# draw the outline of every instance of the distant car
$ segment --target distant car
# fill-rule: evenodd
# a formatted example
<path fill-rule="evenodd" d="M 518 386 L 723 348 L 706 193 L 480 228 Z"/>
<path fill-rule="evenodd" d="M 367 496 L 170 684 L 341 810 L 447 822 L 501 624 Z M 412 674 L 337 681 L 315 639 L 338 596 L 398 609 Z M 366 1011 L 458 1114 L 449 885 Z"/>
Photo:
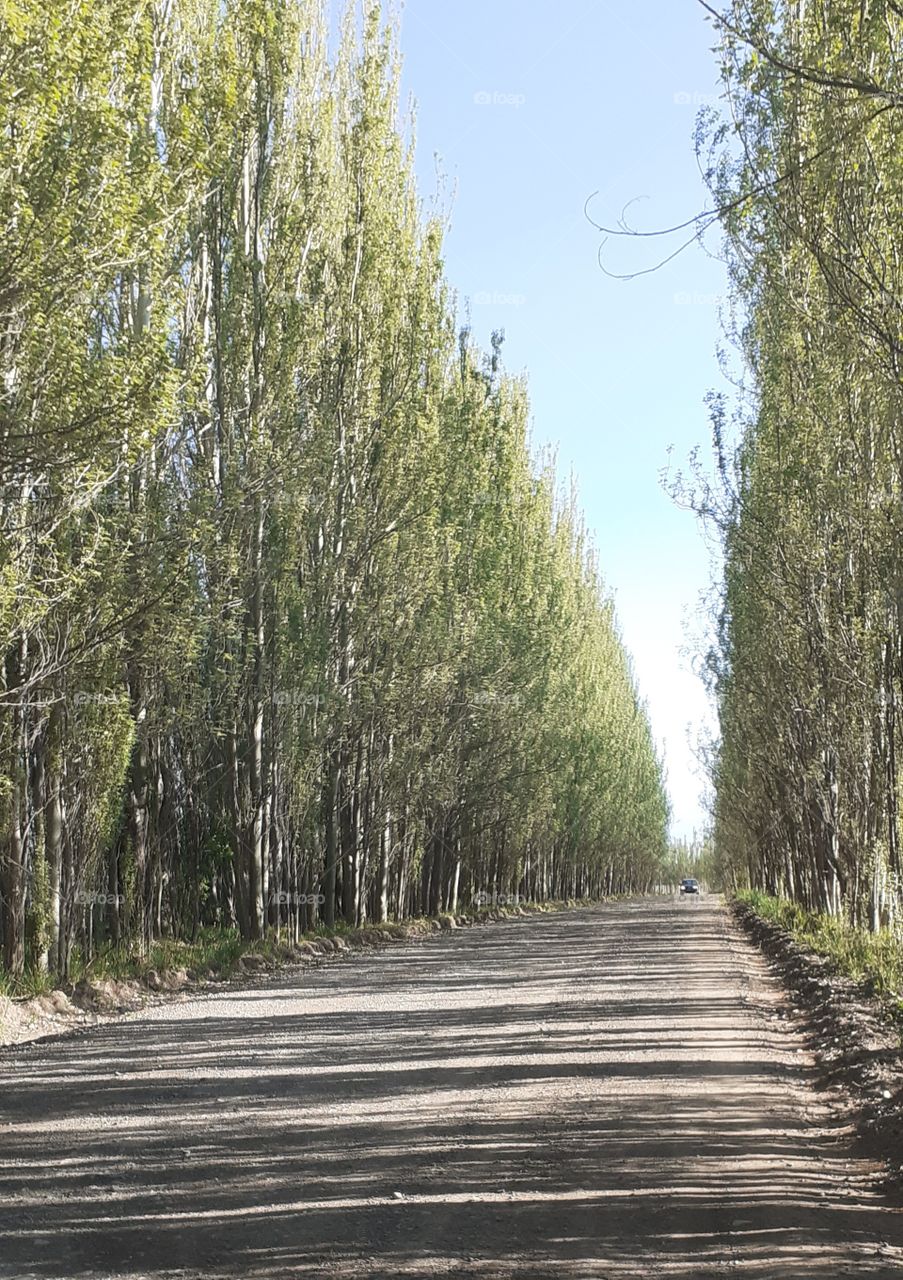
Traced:
<path fill-rule="evenodd" d="M 684 878 L 681 883 L 679 891 L 683 894 L 699 894 L 700 891 L 698 881 L 693 878 Z"/>

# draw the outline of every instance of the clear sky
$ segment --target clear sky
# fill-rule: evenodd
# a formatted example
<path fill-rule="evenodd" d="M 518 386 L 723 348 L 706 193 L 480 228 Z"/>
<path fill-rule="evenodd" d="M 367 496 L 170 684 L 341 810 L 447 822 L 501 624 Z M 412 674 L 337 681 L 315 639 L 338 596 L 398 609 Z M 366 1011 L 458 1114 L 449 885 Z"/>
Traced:
<path fill-rule="evenodd" d="M 418 178 L 425 198 L 436 192 L 437 164 L 452 188 L 446 271 L 462 305 L 469 299 L 473 331 L 484 345 L 494 328 L 505 328 L 505 365 L 529 375 L 536 444 L 555 443 L 562 473 L 574 470 L 587 522 L 594 534 L 656 737 L 665 754 L 676 835 L 684 835 L 703 822 L 703 780 L 690 741 L 710 719 L 704 692 L 685 655 L 701 595 L 710 580 L 709 555 L 693 515 L 675 506 L 660 484 L 668 463 L 683 468 L 696 445 L 709 457 L 709 427 L 703 396 L 722 385 L 715 354 L 719 341 L 718 300 L 726 285 L 722 265 L 695 246 L 661 271 L 630 282 L 608 280 L 596 262 L 601 237 L 585 219 L 584 204 L 592 192 L 595 219 L 611 225 L 631 199 L 633 225 L 648 229 L 681 221 L 706 205 L 692 144 L 697 110 L 718 93 L 713 35 L 696 0 L 554 0 L 406 0 L 400 11 L 404 93 L 417 104 Z M 677 243 L 610 241 L 604 256 L 609 269 L 626 271 L 650 265 Z"/>

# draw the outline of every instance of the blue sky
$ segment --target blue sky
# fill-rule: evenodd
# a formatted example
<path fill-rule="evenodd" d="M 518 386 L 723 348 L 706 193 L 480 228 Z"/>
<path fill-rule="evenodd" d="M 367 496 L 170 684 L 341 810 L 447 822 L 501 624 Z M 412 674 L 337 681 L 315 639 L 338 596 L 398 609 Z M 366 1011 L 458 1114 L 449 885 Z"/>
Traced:
<path fill-rule="evenodd" d="M 450 184 L 451 223 L 446 245 L 447 274 L 462 306 L 469 300 L 474 335 L 486 345 L 494 328 L 504 328 L 506 366 L 529 375 L 536 444 L 555 443 L 562 474 L 573 470 L 657 738 L 665 753 L 676 835 L 702 824 L 702 780 L 689 740 L 711 721 L 704 692 L 685 655 L 700 597 L 710 580 L 710 558 L 693 515 L 675 506 L 660 485 L 664 467 L 684 467 L 694 446 L 709 451 L 705 392 L 722 387 L 715 352 L 720 336 L 717 300 L 726 288 L 723 266 L 695 246 L 661 271 L 626 283 L 607 279 L 596 263 L 600 237 L 583 215 L 588 195 L 597 221 L 612 224 L 631 200 L 633 224 L 646 230 L 684 220 L 707 203 L 692 144 L 696 114 L 718 91 L 712 33 L 696 0 L 655 0 L 627 5 L 610 0 L 557 0 L 553 5 L 510 0 L 406 0 L 400 11 L 404 93 L 417 103 L 418 180 L 427 199 L 436 191 L 437 165 Z M 647 267 L 675 245 L 621 240 L 608 244 L 604 259 L 612 271 Z"/>

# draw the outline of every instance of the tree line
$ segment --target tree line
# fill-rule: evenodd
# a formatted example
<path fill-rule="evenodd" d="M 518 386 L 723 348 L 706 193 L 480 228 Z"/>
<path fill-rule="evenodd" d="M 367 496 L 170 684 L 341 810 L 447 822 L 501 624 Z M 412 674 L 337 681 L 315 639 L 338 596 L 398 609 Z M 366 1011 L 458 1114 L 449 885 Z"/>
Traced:
<path fill-rule="evenodd" d="M 717 18 L 727 112 L 705 130 L 712 149 L 708 173 L 725 236 L 736 309 L 734 336 L 743 359 L 736 423 L 719 400 L 712 406 L 719 482 L 700 494 L 700 507 L 722 533 L 726 569 L 709 669 L 720 711 L 720 741 L 714 762 L 716 843 L 727 877 L 876 930 L 898 919 L 901 901 L 900 755 L 903 702 L 903 373 L 903 8 L 892 0 L 772 3 L 736 1 Z"/>
<path fill-rule="evenodd" d="M 573 497 L 529 446 L 526 387 L 502 369 L 500 334 L 485 353 L 459 323 L 442 264 L 443 218 L 423 212 L 412 173 L 412 124 L 399 113 L 397 39 L 375 3 L 346 16 L 334 50 L 317 0 L 78 0 L 67 6 L 0 0 L 0 934 L 7 971 L 46 967 L 60 974 L 108 944 L 143 952 L 157 936 L 193 938 L 203 926 L 237 927 L 244 938 L 444 910 L 513 893 L 539 900 L 645 889 L 666 849 L 667 810 L 660 764 L 599 566 Z"/>

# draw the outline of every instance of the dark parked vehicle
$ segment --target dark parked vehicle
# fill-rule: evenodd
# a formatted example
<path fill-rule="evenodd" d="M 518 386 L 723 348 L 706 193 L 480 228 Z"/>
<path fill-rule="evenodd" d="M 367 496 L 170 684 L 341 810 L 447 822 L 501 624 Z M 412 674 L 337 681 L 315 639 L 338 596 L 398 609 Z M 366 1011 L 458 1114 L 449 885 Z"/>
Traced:
<path fill-rule="evenodd" d="M 700 891 L 698 881 L 692 878 L 685 878 L 681 881 L 680 890 L 681 894 L 699 894 Z"/>

